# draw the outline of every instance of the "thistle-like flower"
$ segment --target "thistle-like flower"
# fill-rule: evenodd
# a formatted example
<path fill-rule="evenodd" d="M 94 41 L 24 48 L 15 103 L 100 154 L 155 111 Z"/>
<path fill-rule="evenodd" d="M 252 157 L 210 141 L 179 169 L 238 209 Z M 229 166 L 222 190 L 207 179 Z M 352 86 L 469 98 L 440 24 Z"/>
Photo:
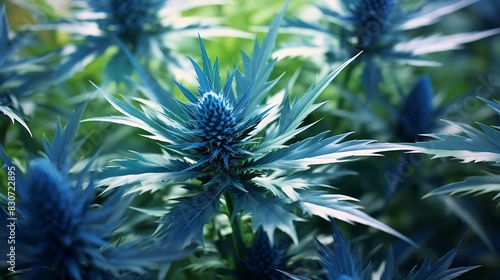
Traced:
<path fill-rule="evenodd" d="M 364 62 L 363 81 L 369 97 L 373 96 L 382 77 L 380 73 L 383 66 L 393 62 L 418 66 L 435 66 L 440 64 L 423 57 L 427 54 L 457 49 L 463 44 L 500 33 L 500 29 L 449 35 L 432 35 L 424 37 L 411 38 L 407 35 L 409 31 L 434 24 L 443 16 L 467 6 L 478 0 L 444 1 L 421 1 L 417 5 L 405 0 L 345 0 L 338 3 L 327 1 L 318 8 L 329 25 L 322 25 L 299 19 L 291 19 L 286 22 L 284 30 L 288 29 L 296 34 L 316 37 L 306 43 L 291 43 L 284 47 L 275 54 L 281 57 L 292 56 L 311 56 L 319 54 L 324 54 L 329 63 L 336 62 L 359 52 L 364 51 L 361 57 Z"/>
<path fill-rule="evenodd" d="M 199 135 L 205 148 L 205 153 L 209 155 L 212 160 L 223 161 L 226 168 L 228 168 L 229 157 L 235 152 L 232 147 L 235 143 L 235 126 L 236 122 L 232 107 L 223 95 L 210 92 L 206 92 L 201 98 L 201 100 L 197 107 L 195 128 Z"/>
<path fill-rule="evenodd" d="M 397 131 L 399 137 L 404 141 L 412 142 L 418 139 L 419 134 L 430 132 L 434 117 L 432 100 L 433 98 L 433 92 L 431 86 L 431 82 L 429 76 L 424 76 L 419 81 L 412 89 L 402 105 L 399 115 L 399 121 Z"/>
<path fill-rule="evenodd" d="M 348 200 L 354 199 L 346 196 L 329 194 L 316 188 L 326 186 L 330 179 L 336 175 L 325 170 L 317 171 L 314 166 L 350 160 L 359 156 L 369 156 L 379 152 L 400 149 L 392 145 L 373 143 L 369 140 L 354 140 L 342 142 L 349 134 L 326 137 L 327 132 L 299 141 L 291 140 L 312 125 L 300 126 L 304 119 L 320 105 L 313 103 L 322 91 L 352 59 L 328 75 L 317 84 L 313 84 L 300 98 L 291 98 L 287 92 L 278 103 L 264 103 L 265 98 L 277 81 L 268 81 L 275 62 L 267 62 L 277 36 L 279 23 L 284 13 L 283 9 L 273 23 L 262 45 L 256 44 L 252 57 L 243 56 L 243 70 L 230 73 L 225 83 L 221 82 L 218 61 L 212 64 L 200 38 L 202 65 L 192 61 L 199 83 L 198 90 L 195 94 L 180 83 L 176 83 L 188 103 L 174 99 L 173 94 L 161 88 L 149 74 L 138 63 L 134 64 L 144 83 L 142 88 L 157 95 L 161 105 L 145 100 L 137 100 L 142 103 L 142 111 L 127 102 L 121 101 L 102 91 L 108 102 L 126 116 L 93 118 L 89 120 L 120 123 L 140 128 L 151 134 L 149 138 L 158 140 L 166 150 L 163 155 L 137 155 L 136 159 L 119 160 L 120 166 L 110 167 L 103 175 L 100 184 L 112 189 L 124 183 L 135 184 L 134 189 L 141 192 L 147 183 L 182 183 L 189 179 L 195 179 L 201 182 L 198 194 L 180 199 L 161 220 L 165 244 L 183 246 L 195 240 L 203 244 L 203 226 L 219 211 L 222 195 L 229 206 L 232 220 L 246 214 L 252 215 L 254 231 L 261 227 L 271 238 L 276 228 L 283 231 L 297 244 L 298 240 L 293 221 L 302 220 L 292 210 L 298 208 L 309 214 L 325 218 L 334 217 L 347 221 L 354 221 L 374 227 L 408 240 L 404 236 L 364 213 Z M 233 89 L 233 79 L 237 83 Z"/>
<path fill-rule="evenodd" d="M 393 12 L 395 4 L 393 0 L 367 0 L 365 1 L 358 1 L 358 3 L 352 6 L 352 10 L 355 21 L 354 30 L 355 38 L 354 42 L 360 50 L 369 49 L 376 43 L 379 36 L 385 33 L 390 26 L 390 22 Z"/>
<path fill-rule="evenodd" d="M 291 256 L 286 251 L 290 240 L 288 239 L 273 243 L 265 232 L 260 227 L 255 234 L 249 249 L 244 246 L 243 257 L 236 260 L 242 271 L 237 272 L 235 273 L 238 279 L 251 279 L 274 280 L 282 279 L 282 274 L 277 270 L 286 270 L 286 265 Z"/>
<path fill-rule="evenodd" d="M 181 13 L 186 10 L 204 6 L 221 4 L 219 1 L 206 1 L 190 0 L 184 1 L 166 0 L 79 0 L 73 2 L 72 19 L 59 22 L 37 25 L 31 28 L 36 30 L 51 29 L 64 30 L 74 34 L 86 43 L 69 45 L 60 50 L 63 60 L 57 70 L 53 75 L 54 79 L 61 81 L 67 78 L 87 65 L 97 56 L 101 55 L 112 46 L 117 46 L 128 50 L 144 63 L 148 65 L 156 65 L 153 61 L 169 61 L 166 65 L 174 76 L 183 75 L 183 69 L 190 64 L 175 52 L 178 47 L 175 43 L 182 37 L 194 37 L 200 32 L 205 31 L 217 36 L 245 36 L 243 32 L 237 31 L 229 28 L 210 26 L 193 17 L 182 17 Z M 122 52 L 117 52 L 105 68 L 105 72 L 111 81 L 121 82 L 132 70 L 130 63 Z"/>
<path fill-rule="evenodd" d="M 184 251 L 153 247 L 154 240 L 144 241 L 140 238 L 120 245 L 114 242 L 119 237 L 126 241 L 126 236 L 116 231 L 123 221 L 123 215 L 133 196 L 124 196 L 123 191 L 119 191 L 107 197 L 103 203 L 96 204 L 94 180 L 95 176 L 90 171 L 92 160 L 78 173 L 69 173 L 71 158 L 81 142 L 73 143 L 78 122 L 83 111 L 83 105 L 74 115 L 64 130 L 58 128 L 52 145 L 45 141 L 47 157 L 37 158 L 26 163 L 26 172 L 15 176 L 16 192 L 19 202 L 16 206 L 16 211 L 8 214 L 17 219 L 16 230 L 16 244 L 19 254 L 15 270 L 21 272 L 24 279 L 113 279 L 126 275 L 130 276 L 142 274 L 149 268 L 162 264 L 167 264 L 173 260 L 185 257 L 190 254 L 189 250 Z M 10 161 L 0 145 L 0 154 L 6 166 L 16 166 Z"/>

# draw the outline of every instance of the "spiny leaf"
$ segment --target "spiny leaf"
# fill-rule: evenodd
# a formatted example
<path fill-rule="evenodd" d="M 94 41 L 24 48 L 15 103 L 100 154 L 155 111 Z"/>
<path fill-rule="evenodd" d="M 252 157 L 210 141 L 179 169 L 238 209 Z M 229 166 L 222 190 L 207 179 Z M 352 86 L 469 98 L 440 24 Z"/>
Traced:
<path fill-rule="evenodd" d="M 325 132 L 295 143 L 287 147 L 275 150 L 267 154 L 250 165 L 251 169 L 279 169 L 302 168 L 306 168 L 311 165 L 321 164 L 334 163 L 352 160 L 356 157 L 363 156 L 376 156 L 378 152 L 392 151 L 404 149 L 402 146 L 379 143 L 374 143 L 370 140 L 353 140 L 342 142 L 350 133 L 347 133 L 323 139 L 327 132 Z"/>
<path fill-rule="evenodd" d="M 20 124 L 27 130 L 30 135 L 31 137 L 32 135 L 32 134 L 29 128 L 22 117 L 21 116 L 18 112 L 16 112 L 10 108 L 9 107 L 0 105 L 0 112 L 4 114 L 11 119 L 13 123 L 16 121 Z"/>
<path fill-rule="evenodd" d="M 430 253 L 426 258 L 423 263 L 421 268 L 417 271 L 416 267 L 411 270 L 409 274 L 406 278 L 408 280 L 449 280 L 454 279 L 459 276 L 480 266 L 472 266 L 453 268 L 450 269 L 451 264 L 457 253 L 461 242 L 459 242 L 455 248 L 454 248 L 438 260 L 432 265 L 430 263 Z"/>
<path fill-rule="evenodd" d="M 312 214 L 327 220 L 333 218 L 350 223 L 354 222 L 366 225 L 380 230 L 390 234 L 403 240 L 414 246 L 418 247 L 412 240 L 385 224 L 377 220 L 360 210 L 361 206 L 353 204 L 348 201 L 358 201 L 351 197 L 343 195 L 331 194 L 321 191 L 308 190 L 307 192 L 303 192 L 300 202 L 303 206 L 304 210 Z"/>
<path fill-rule="evenodd" d="M 313 104 L 318 97 L 337 75 L 359 55 L 359 54 L 345 62 L 320 81 L 318 85 L 312 84 L 302 97 L 290 105 L 288 95 L 283 102 L 283 109 L 280 116 L 278 126 L 268 134 L 267 134 L 259 147 L 258 151 L 264 151 L 271 150 L 277 147 L 279 147 L 287 141 L 303 130 L 301 129 L 297 130 L 297 128 L 307 116 L 321 105 Z"/>
<path fill-rule="evenodd" d="M 369 264 L 362 272 L 362 259 L 357 256 L 355 252 L 351 250 L 349 242 L 344 236 L 334 221 L 331 221 L 332 225 L 334 241 L 333 245 L 334 245 L 333 251 L 331 250 L 316 239 L 317 250 L 316 250 L 320 258 L 321 265 L 327 272 L 328 279 L 342 279 L 346 278 L 354 279 L 367 280 L 368 272 L 370 268 Z"/>
<path fill-rule="evenodd" d="M 194 240 L 202 245 L 204 244 L 203 231 L 204 225 L 209 223 L 212 217 L 219 212 L 220 204 L 220 196 L 225 188 L 212 188 L 193 196 L 179 199 L 179 202 L 172 205 L 172 210 L 163 217 L 160 221 L 165 227 L 161 232 L 163 243 L 164 246 L 173 248 L 180 247 L 184 247 L 189 244 Z"/>
<path fill-rule="evenodd" d="M 433 190 L 425 195 L 424 198 L 437 195 L 452 194 L 450 195 L 461 193 L 465 195 L 472 194 L 483 194 L 491 192 L 497 192 L 497 195 L 493 198 L 495 199 L 500 197 L 500 175 L 489 174 L 488 176 L 477 176 L 469 177 L 464 181 L 452 183 L 438 188 Z"/>
<path fill-rule="evenodd" d="M 253 228 L 255 232 L 261 225 L 272 241 L 275 229 L 279 229 L 291 237 L 294 243 L 298 244 L 298 239 L 293 222 L 303 220 L 286 209 L 291 207 L 284 199 L 277 197 L 264 197 L 265 192 L 255 189 L 251 189 L 246 192 L 239 192 L 236 196 L 235 209 L 233 215 L 241 211 L 244 214 L 251 214 L 253 222 Z"/>
<path fill-rule="evenodd" d="M 169 159 L 163 156 L 153 156 L 143 155 L 134 151 L 135 158 L 131 158 L 115 161 L 120 166 L 111 166 L 106 168 L 100 175 L 98 185 L 107 187 L 105 191 L 109 191 L 117 187 L 133 184 L 140 182 L 142 186 L 136 187 L 136 191 L 140 191 L 148 184 L 161 182 L 165 183 L 172 182 L 182 182 L 189 179 L 195 178 L 203 173 L 192 169 L 187 171 L 190 165 L 182 161 Z"/>
<path fill-rule="evenodd" d="M 268 62 L 274 47 L 278 32 L 280 23 L 284 15 L 289 2 L 288 0 L 287 1 L 278 15 L 277 15 L 272 23 L 266 36 L 263 40 L 260 46 L 256 38 L 253 53 L 251 58 L 243 53 L 243 72 L 236 74 L 237 88 L 237 92 L 242 93 L 246 91 L 253 84 L 253 89 L 251 92 L 252 97 L 248 107 L 250 111 L 254 111 L 270 91 L 271 87 L 275 85 L 276 81 L 269 82 L 268 80 L 276 61 Z"/>
<path fill-rule="evenodd" d="M 58 124 L 55 135 L 51 143 L 46 139 L 44 139 L 44 145 L 47 155 L 59 170 L 65 172 L 69 171 L 71 164 L 71 159 L 79 148 L 83 140 L 75 143 L 80 120 L 87 105 L 88 105 L 89 99 L 86 102 L 77 108 L 66 125 L 64 129 L 62 129 L 60 124 Z"/>

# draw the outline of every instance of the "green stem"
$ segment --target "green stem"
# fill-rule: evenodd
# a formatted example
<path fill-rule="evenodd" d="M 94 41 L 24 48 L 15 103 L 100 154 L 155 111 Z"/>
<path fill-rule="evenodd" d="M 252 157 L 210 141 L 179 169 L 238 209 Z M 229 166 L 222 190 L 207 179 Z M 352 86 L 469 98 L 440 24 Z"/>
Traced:
<path fill-rule="evenodd" d="M 5 117 L 4 120 L 0 121 L 0 144 L 5 144 L 8 128 L 10 127 L 11 123 L 10 119 L 3 115 L 0 115 L 0 117 Z"/>
<path fill-rule="evenodd" d="M 235 207 L 233 199 L 228 191 L 224 192 L 224 197 L 227 205 L 228 211 L 228 217 L 231 225 L 232 231 L 232 239 L 234 251 L 236 252 L 236 255 L 240 256 L 241 252 L 239 247 L 239 243 L 237 239 L 237 236 L 241 236 L 241 230 L 240 225 L 241 219 L 240 214 L 236 213 L 234 219 L 232 219 L 233 214 L 235 210 Z"/>

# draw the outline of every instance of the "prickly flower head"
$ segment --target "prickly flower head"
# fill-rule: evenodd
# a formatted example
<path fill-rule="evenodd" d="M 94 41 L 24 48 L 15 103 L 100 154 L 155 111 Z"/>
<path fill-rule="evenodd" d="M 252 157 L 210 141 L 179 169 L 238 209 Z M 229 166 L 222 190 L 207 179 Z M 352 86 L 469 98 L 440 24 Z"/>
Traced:
<path fill-rule="evenodd" d="M 136 37 L 139 33 L 143 31 L 146 26 L 150 26 L 151 22 L 155 17 L 148 14 L 148 6 L 147 1 L 129 0 L 112 0 L 110 5 L 111 11 L 111 15 L 112 19 L 116 24 L 117 31 L 119 36 L 125 38 L 132 38 Z"/>
<path fill-rule="evenodd" d="M 197 128 L 196 132 L 205 144 L 206 152 L 211 154 L 212 159 L 221 158 L 226 162 L 230 156 L 234 151 L 232 148 L 233 141 L 235 137 L 235 127 L 236 121 L 233 112 L 233 108 L 227 99 L 221 94 L 220 94 L 211 91 L 204 94 L 200 97 L 200 102 L 196 106 L 196 111 L 195 115 Z"/>
<path fill-rule="evenodd" d="M 278 243 L 272 243 L 267 234 L 261 227 L 255 234 L 255 236 L 245 258 L 245 260 L 241 261 L 245 271 L 245 279 L 258 279 L 275 280 L 282 279 L 282 274 L 275 269 L 285 269 L 288 260 L 290 256 L 285 253 L 289 240 L 282 241 Z"/>
<path fill-rule="evenodd" d="M 101 19 L 96 19 L 100 29 L 108 33 L 116 36 L 133 47 L 137 44 L 141 37 L 146 33 L 153 33 L 161 24 L 159 17 L 157 15 L 158 10 L 162 4 L 162 1 L 156 0 L 108 0 L 104 1 L 91 2 L 91 8 L 98 13 L 102 13 L 106 14 L 106 17 Z"/>
<path fill-rule="evenodd" d="M 384 30 L 388 24 L 390 18 L 393 11 L 394 4 L 393 0 L 359 0 L 354 10 L 354 14 L 357 23 L 355 27 L 358 41 L 358 46 L 361 48 L 369 47 L 374 41 L 383 34 Z"/>
<path fill-rule="evenodd" d="M 20 214 L 23 220 L 21 224 L 23 243 L 27 243 L 31 249 L 30 258 L 35 267 L 33 273 L 40 269 L 46 269 L 50 270 L 55 268 L 59 270 L 58 275 L 62 277 L 78 279 L 83 274 L 81 262 L 87 263 L 93 258 L 100 258 L 98 250 L 91 250 L 99 247 L 102 240 L 84 229 L 83 225 L 87 200 L 83 197 L 78 196 L 67 180 L 48 159 L 41 158 L 33 161 L 30 166 L 29 175 L 19 194 L 22 204 Z M 88 254 L 93 251 L 93 256 Z"/>

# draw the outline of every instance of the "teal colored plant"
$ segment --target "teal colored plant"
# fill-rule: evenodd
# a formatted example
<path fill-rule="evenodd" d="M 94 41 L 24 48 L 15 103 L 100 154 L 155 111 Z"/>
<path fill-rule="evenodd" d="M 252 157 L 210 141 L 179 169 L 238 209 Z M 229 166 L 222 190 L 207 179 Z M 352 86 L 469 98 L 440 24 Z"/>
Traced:
<path fill-rule="evenodd" d="M 331 217 L 348 222 L 362 223 L 387 232 L 411 242 L 408 238 L 361 211 L 354 198 L 325 192 L 326 183 L 331 174 L 318 171 L 315 167 L 330 163 L 346 162 L 362 156 L 371 156 L 377 153 L 398 149 L 389 144 L 380 144 L 370 140 L 344 140 L 350 133 L 327 137 L 328 130 L 300 141 L 292 141 L 294 137 L 312 125 L 300 126 L 304 119 L 321 104 L 313 104 L 321 92 L 350 61 L 345 63 L 318 83 L 313 85 L 299 98 L 293 98 L 287 92 L 277 104 L 262 102 L 277 80 L 269 81 L 269 76 L 275 61 L 267 62 L 273 47 L 284 9 L 273 23 L 261 46 L 256 42 L 252 57 L 244 55 L 243 71 L 236 70 L 229 74 L 226 83 L 221 83 L 218 61 L 212 65 L 201 40 L 202 66 L 192 61 L 199 84 L 197 92 L 193 93 L 181 84 L 176 83 L 188 102 L 183 104 L 171 95 L 163 107 L 142 100 L 142 111 L 136 108 L 130 102 L 121 101 L 103 92 L 109 103 L 124 115 L 89 119 L 95 121 L 107 121 L 137 127 L 151 134 L 147 137 L 160 142 L 165 151 L 162 155 L 144 156 L 134 152 L 135 158 L 116 161 L 120 166 L 107 169 L 99 183 L 112 189 L 120 185 L 141 182 L 135 191 L 140 191 L 149 183 L 162 182 L 176 184 L 195 179 L 199 181 L 200 185 L 194 195 L 180 199 L 178 203 L 170 205 L 170 211 L 159 221 L 164 225 L 160 231 L 165 243 L 171 246 L 187 246 L 193 239 L 203 244 L 203 227 L 219 212 L 222 196 L 229 210 L 229 218 L 238 226 L 238 217 L 248 214 L 252 216 L 254 231 L 261 227 L 272 237 L 276 228 L 286 233 L 297 243 L 298 239 L 294 223 L 303 219 L 297 213 L 318 216 L 327 219 Z M 237 81 L 233 91 L 232 82 L 233 78 Z"/>
<path fill-rule="evenodd" d="M 499 26 L 495 0 L 426 1 L 404 0 L 309 1 L 181 0 L 10 0 L 0 5 L 0 280 L 38 279 L 279 280 L 287 279 L 384 280 L 500 279 L 499 178 L 500 144 L 498 91 L 500 84 L 497 63 Z"/>

